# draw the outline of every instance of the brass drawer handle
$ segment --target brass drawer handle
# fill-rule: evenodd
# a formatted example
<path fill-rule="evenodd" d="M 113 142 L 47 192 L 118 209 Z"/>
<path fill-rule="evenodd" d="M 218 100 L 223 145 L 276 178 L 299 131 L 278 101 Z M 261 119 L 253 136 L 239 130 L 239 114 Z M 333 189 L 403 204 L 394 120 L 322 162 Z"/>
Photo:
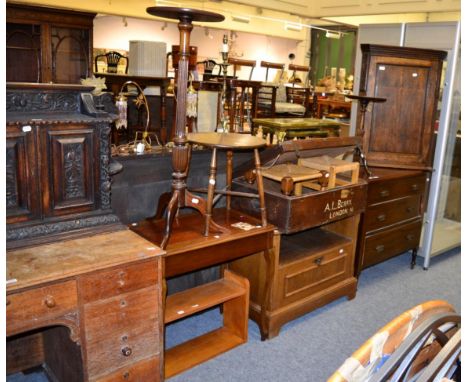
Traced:
<path fill-rule="evenodd" d="M 416 209 L 413 207 L 407 207 L 406 210 L 409 214 L 410 213 L 414 211 Z"/>
<path fill-rule="evenodd" d="M 417 191 L 419 190 L 419 186 L 418 184 L 415 184 L 411 185 L 411 190 L 413 191 Z"/>
<path fill-rule="evenodd" d="M 377 220 L 380 222 L 382 222 L 386 220 L 386 214 L 382 214 L 378 216 L 377 215 Z"/>
<path fill-rule="evenodd" d="M 381 191 L 380 192 L 380 196 L 383 197 L 388 197 L 390 194 L 389 190 L 383 190 Z"/>
<path fill-rule="evenodd" d="M 56 302 L 53 296 L 47 295 L 44 301 L 45 305 L 49 308 L 52 308 L 56 306 Z"/>
<path fill-rule="evenodd" d="M 127 346 L 127 347 L 122 348 L 121 350 L 123 355 L 126 357 L 130 356 L 132 354 L 132 350 L 131 348 Z"/>
<path fill-rule="evenodd" d="M 316 258 L 314 261 L 314 262 L 316 265 L 320 265 L 322 263 L 323 257 L 318 257 L 320 258 Z"/>
<path fill-rule="evenodd" d="M 379 245 L 375 247 L 376 252 L 380 253 L 384 251 L 385 247 L 384 245 Z"/>
<path fill-rule="evenodd" d="M 406 234 L 406 239 L 409 241 L 413 240 L 415 237 L 416 236 L 412 234 L 408 234 L 407 236 Z"/>

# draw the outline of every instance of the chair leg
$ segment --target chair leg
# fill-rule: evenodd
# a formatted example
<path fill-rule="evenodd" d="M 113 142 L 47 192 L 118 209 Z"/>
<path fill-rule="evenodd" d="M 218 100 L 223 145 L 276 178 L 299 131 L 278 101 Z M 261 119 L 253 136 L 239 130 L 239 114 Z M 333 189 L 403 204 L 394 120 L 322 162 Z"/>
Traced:
<path fill-rule="evenodd" d="M 261 172 L 261 166 L 259 154 L 258 149 L 254 149 L 255 164 L 255 168 L 257 184 L 259 200 L 261 217 L 262 222 L 262 226 L 266 226 L 267 225 L 267 221 L 265 203 L 264 193 L 263 178 Z"/>
<path fill-rule="evenodd" d="M 209 236 L 209 229 L 212 213 L 213 202 L 216 180 L 216 171 L 217 163 L 216 159 L 217 149 L 213 147 L 212 154 L 210 166 L 210 171 L 208 188 L 207 197 L 206 211 L 205 218 L 205 223 L 204 236 Z"/>
<path fill-rule="evenodd" d="M 228 150 L 226 154 L 226 187 L 227 191 L 230 191 L 232 186 L 232 170 L 233 156 L 233 152 L 232 150 Z M 230 211 L 231 205 L 231 195 L 229 194 L 227 195 L 226 196 L 226 209 Z"/>

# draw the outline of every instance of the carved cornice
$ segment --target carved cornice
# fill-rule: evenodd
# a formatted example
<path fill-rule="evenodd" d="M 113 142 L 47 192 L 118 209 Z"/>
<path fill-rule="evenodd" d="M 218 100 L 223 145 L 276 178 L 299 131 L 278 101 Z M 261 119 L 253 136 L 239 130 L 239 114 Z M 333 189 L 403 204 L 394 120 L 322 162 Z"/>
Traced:
<path fill-rule="evenodd" d="M 7 225 L 6 234 L 6 238 L 8 241 L 13 240 L 21 240 L 34 238 L 46 235 L 50 235 L 63 233 L 86 228 L 94 227 L 102 225 L 120 223 L 119 219 L 113 214 L 102 215 L 82 218 L 77 218 L 72 220 L 59 222 L 50 223 L 40 222 L 40 224 L 29 226 L 15 227 L 12 225 Z"/>
<path fill-rule="evenodd" d="M 77 92 L 56 90 L 52 91 L 19 91 L 7 90 L 6 97 L 6 111 L 11 112 L 80 112 L 80 99 Z"/>

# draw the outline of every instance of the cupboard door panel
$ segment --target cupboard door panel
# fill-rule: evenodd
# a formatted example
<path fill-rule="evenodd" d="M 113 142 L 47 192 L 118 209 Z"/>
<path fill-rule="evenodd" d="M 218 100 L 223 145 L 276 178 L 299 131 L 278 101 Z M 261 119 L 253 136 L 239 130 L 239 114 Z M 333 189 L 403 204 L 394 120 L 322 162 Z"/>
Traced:
<path fill-rule="evenodd" d="M 96 163 L 93 159 L 97 154 L 93 155 L 96 147 L 94 130 L 86 126 L 73 125 L 66 129 L 60 126 L 47 129 L 44 129 L 47 157 L 43 161 L 43 173 L 48 175 L 43 178 L 45 192 L 43 196 L 43 202 L 45 207 L 45 213 L 52 216 L 88 211 L 93 209 L 95 201 L 95 177 L 98 170 Z"/>
<path fill-rule="evenodd" d="M 40 216 L 40 206 L 36 166 L 35 162 L 34 133 L 29 126 L 25 128 L 25 132 L 21 126 L 7 126 L 5 179 L 6 183 L 6 207 L 7 223 L 15 223 L 35 218 Z"/>

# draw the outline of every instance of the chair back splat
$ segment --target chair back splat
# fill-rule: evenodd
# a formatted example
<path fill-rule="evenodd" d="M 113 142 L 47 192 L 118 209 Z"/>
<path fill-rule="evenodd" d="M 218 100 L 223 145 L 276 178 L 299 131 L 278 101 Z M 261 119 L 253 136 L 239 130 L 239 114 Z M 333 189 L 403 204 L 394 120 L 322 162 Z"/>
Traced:
<path fill-rule="evenodd" d="M 95 72 L 98 72 L 98 61 L 103 58 L 105 58 L 107 65 L 107 73 L 117 73 L 118 65 L 121 60 L 125 60 L 125 74 L 127 74 L 128 70 L 128 57 L 124 56 L 118 52 L 114 51 L 111 51 L 104 54 L 97 55 L 95 58 Z"/>

